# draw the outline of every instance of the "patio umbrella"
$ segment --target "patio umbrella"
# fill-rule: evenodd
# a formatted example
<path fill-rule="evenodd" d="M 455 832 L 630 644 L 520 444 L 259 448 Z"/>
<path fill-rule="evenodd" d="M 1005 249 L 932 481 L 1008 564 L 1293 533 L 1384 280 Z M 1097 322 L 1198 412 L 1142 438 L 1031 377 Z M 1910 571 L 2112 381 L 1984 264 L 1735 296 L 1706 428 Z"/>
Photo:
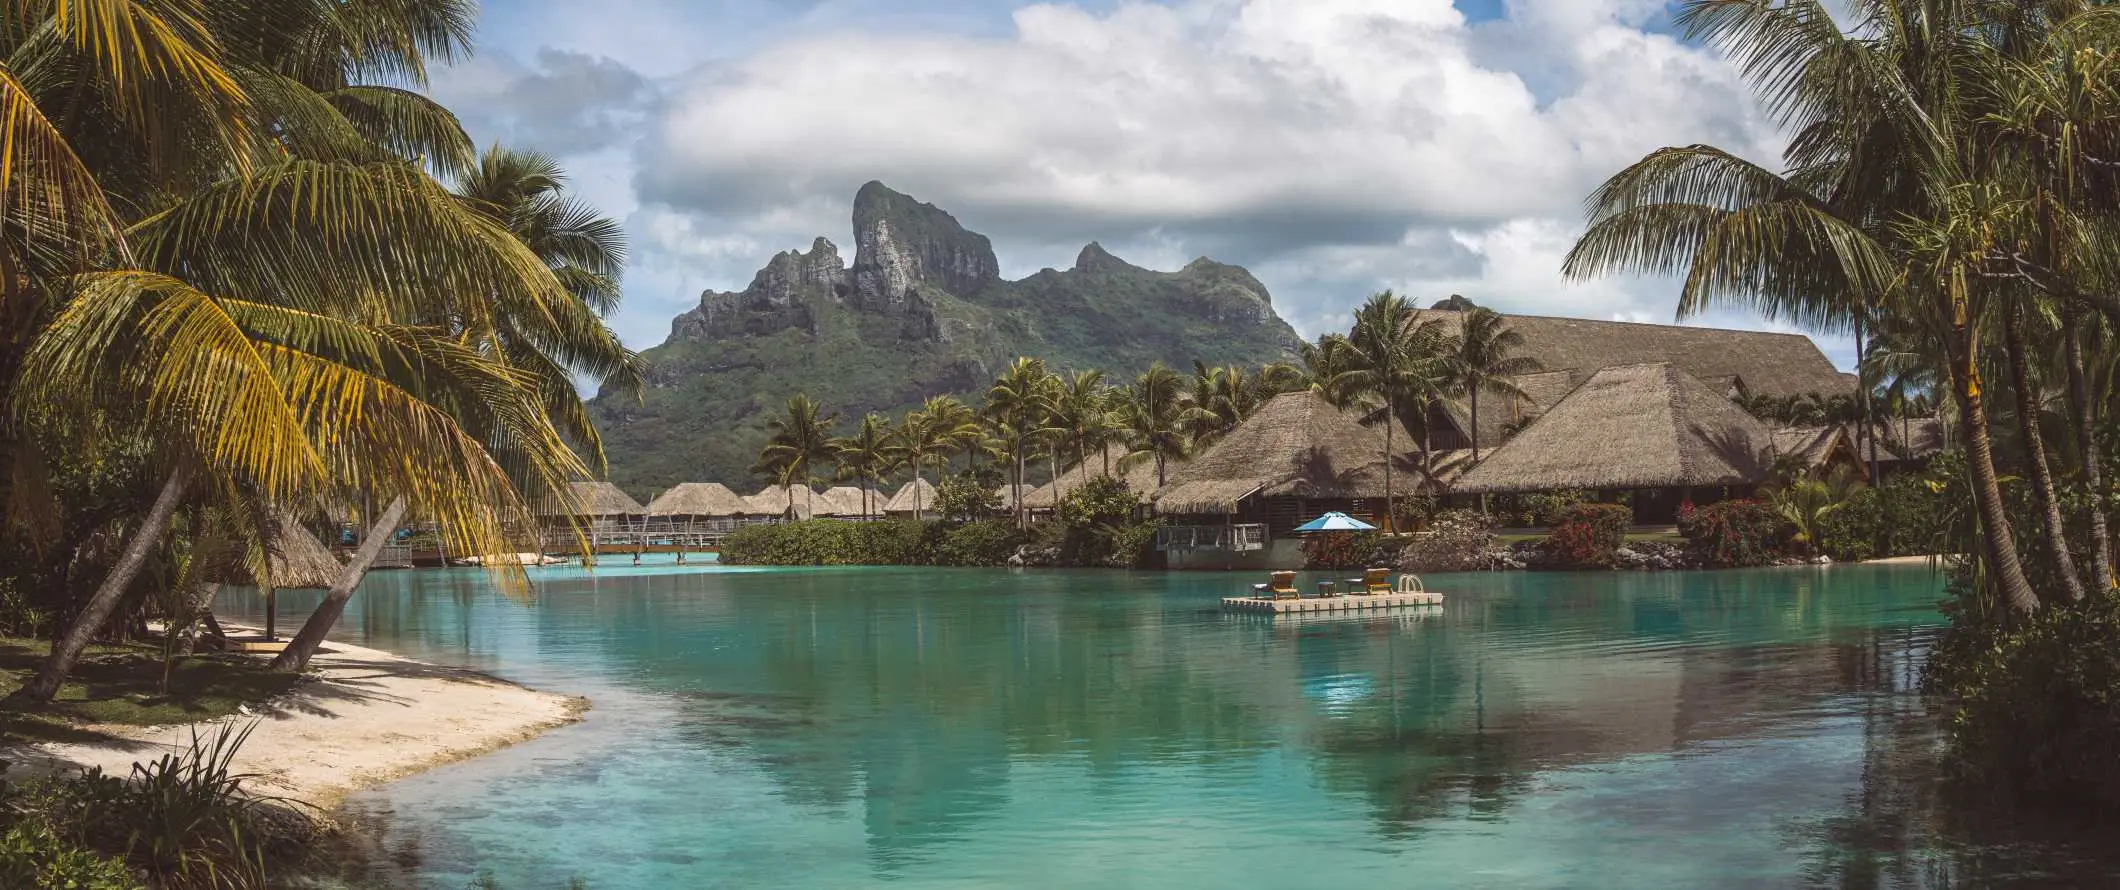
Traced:
<path fill-rule="evenodd" d="M 1375 530 L 1376 526 L 1354 518 L 1342 512 L 1335 511 L 1326 513 L 1296 528 L 1295 531 L 1300 533 L 1334 531 L 1368 531 Z"/>

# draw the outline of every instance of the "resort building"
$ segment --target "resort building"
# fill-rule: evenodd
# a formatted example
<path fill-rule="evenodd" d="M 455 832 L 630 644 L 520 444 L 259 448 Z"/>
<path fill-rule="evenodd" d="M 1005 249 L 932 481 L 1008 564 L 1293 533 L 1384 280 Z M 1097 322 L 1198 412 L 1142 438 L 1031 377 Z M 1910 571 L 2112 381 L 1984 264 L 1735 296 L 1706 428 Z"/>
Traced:
<path fill-rule="evenodd" d="M 653 499 L 646 509 L 648 516 L 657 521 L 678 521 L 732 520 L 752 513 L 749 502 L 721 483 L 682 483 L 662 493 Z"/>
<path fill-rule="evenodd" d="M 752 515 L 777 517 L 795 520 L 806 520 L 813 517 L 820 506 L 816 493 L 806 486 L 769 486 L 745 499 L 748 506 L 747 512 Z"/>
<path fill-rule="evenodd" d="M 939 518 L 940 514 L 936 507 L 937 489 L 924 478 L 916 477 L 904 485 L 885 503 L 883 511 L 886 516 L 895 519 L 915 519 L 926 520 Z"/>
<path fill-rule="evenodd" d="M 1092 479 L 1109 474 L 1123 481 L 1136 496 L 1141 507 L 1148 508 L 1158 486 L 1156 465 L 1153 460 L 1137 460 L 1122 468 L 1124 448 L 1113 447 L 1101 454 L 1092 455 L 1082 464 L 1063 470 L 1050 481 L 1027 491 L 1024 497 L 1025 508 L 1035 518 L 1049 515 L 1058 508 L 1060 501 Z M 1166 477 L 1175 473 L 1184 463 L 1175 461 L 1164 468 Z"/>
<path fill-rule="evenodd" d="M 854 519 L 880 515 L 888 497 L 881 492 L 871 491 L 865 493 L 863 488 L 852 486 L 836 486 L 817 494 L 815 512 L 817 517 Z"/>
<path fill-rule="evenodd" d="M 648 510 L 612 483 L 605 481 L 577 481 L 569 483 L 571 505 L 550 504 L 539 511 L 542 526 L 548 531 L 565 531 L 571 520 L 590 532 L 620 528 L 636 522 L 647 514 Z"/>
<path fill-rule="evenodd" d="M 1380 510 L 1385 493 L 1383 429 L 1363 426 L 1355 413 L 1335 407 L 1322 396 L 1307 390 L 1275 396 L 1216 443 L 1173 472 L 1166 467 L 1166 484 L 1155 491 L 1154 506 L 1168 523 L 1157 536 L 1171 568 L 1251 568 L 1301 564 L 1300 542 L 1288 536 L 1295 526 L 1325 511 L 1338 511 L 1368 518 Z M 1396 436 L 1394 469 L 1401 492 L 1412 495 L 1421 480 L 1418 456 L 1403 433 Z"/>

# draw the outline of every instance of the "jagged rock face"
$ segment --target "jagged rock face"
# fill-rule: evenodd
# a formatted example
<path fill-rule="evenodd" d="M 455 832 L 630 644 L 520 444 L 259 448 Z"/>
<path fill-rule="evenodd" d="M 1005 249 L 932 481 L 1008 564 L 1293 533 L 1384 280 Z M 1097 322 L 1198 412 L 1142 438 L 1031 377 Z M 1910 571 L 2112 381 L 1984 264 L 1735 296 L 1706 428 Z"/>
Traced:
<path fill-rule="evenodd" d="M 988 237 L 964 229 L 951 214 L 872 182 L 864 186 L 856 196 L 853 219 L 857 251 L 853 268 L 850 302 L 863 308 L 895 312 L 906 305 L 908 293 L 917 285 L 932 284 L 958 296 L 968 296 L 1000 280 L 998 262 Z"/>
<path fill-rule="evenodd" d="M 672 338 L 699 341 L 734 336 L 759 336 L 794 327 L 814 332 L 815 320 L 807 304 L 799 298 L 799 292 L 808 288 L 837 296 L 846 292 L 846 271 L 835 244 L 819 236 L 808 253 L 790 250 L 774 256 L 755 276 L 753 281 L 743 292 L 703 292 L 698 307 L 673 319 Z"/>

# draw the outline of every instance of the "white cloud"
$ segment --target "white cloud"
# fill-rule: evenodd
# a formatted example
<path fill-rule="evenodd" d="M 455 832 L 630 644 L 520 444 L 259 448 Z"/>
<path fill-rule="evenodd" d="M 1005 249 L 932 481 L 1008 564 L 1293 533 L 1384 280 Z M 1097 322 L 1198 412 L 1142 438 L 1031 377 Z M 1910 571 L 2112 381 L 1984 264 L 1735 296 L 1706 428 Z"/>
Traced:
<path fill-rule="evenodd" d="M 632 309 L 621 329 L 639 347 L 660 341 L 671 306 L 688 305 L 699 288 L 740 288 L 771 254 L 825 234 L 848 249 L 848 200 L 870 178 L 940 205 L 994 239 L 1007 272 L 1070 264 L 1079 245 L 1094 238 L 1130 260 L 1163 268 L 1200 253 L 1251 267 L 1273 291 L 1282 314 L 1309 334 L 1336 326 L 1362 296 L 1388 285 L 1425 302 L 1455 293 L 1516 311 L 1669 321 L 1676 299 L 1670 282 L 1621 279 L 1565 285 L 1557 265 L 1581 227 L 1581 200 L 1605 177 L 1661 145 L 1710 142 L 1771 163 L 1781 142 L 1729 64 L 1709 51 L 1643 28 L 1662 12 L 1659 0 L 1511 0 L 1507 20 L 1471 24 L 1446 0 L 1124 0 L 1107 12 L 1054 2 L 1018 8 L 1001 34 L 932 27 L 834 28 L 833 11 L 864 5 L 823 3 L 748 50 L 704 55 L 690 72 L 658 82 L 660 99 L 637 132 L 630 231 L 655 287 L 680 280 L 681 293 L 641 298 L 641 277 L 628 282 Z M 668 35 L 660 36 L 656 58 L 667 68 Z"/>

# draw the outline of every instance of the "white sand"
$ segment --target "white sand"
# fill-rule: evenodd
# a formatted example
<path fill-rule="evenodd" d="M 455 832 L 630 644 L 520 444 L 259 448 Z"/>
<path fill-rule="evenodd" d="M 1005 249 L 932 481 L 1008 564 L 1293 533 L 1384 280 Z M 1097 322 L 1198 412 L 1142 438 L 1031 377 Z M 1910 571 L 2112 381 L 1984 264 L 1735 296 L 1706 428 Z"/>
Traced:
<path fill-rule="evenodd" d="M 222 724 L 256 725 L 235 760 L 235 771 L 257 774 L 245 784 L 255 794 L 292 798 L 329 810 L 349 793 L 449 762 L 476 756 L 575 721 L 587 707 L 587 700 L 532 690 L 473 672 L 436 666 L 361 647 L 328 641 L 310 663 L 322 679 L 302 683 L 286 695 L 249 708 L 254 714 L 171 727 L 98 726 L 89 728 L 113 739 L 83 744 L 46 744 L 0 753 L 32 773 L 67 767 L 101 766 L 106 773 L 126 775 L 136 763 L 189 745 L 194 729 L 205 739 Z"/>
<path fill-rule="evenodd" d="M 1916 555 L 1884 558 L 1868 560 L 1861 563 L 1867 565 L 1892 565 L 1903 564 L 1910 565 L 1915 564 L 1926 565 L 1944 558 L 1936 556 L 1920 556 Z"/>

